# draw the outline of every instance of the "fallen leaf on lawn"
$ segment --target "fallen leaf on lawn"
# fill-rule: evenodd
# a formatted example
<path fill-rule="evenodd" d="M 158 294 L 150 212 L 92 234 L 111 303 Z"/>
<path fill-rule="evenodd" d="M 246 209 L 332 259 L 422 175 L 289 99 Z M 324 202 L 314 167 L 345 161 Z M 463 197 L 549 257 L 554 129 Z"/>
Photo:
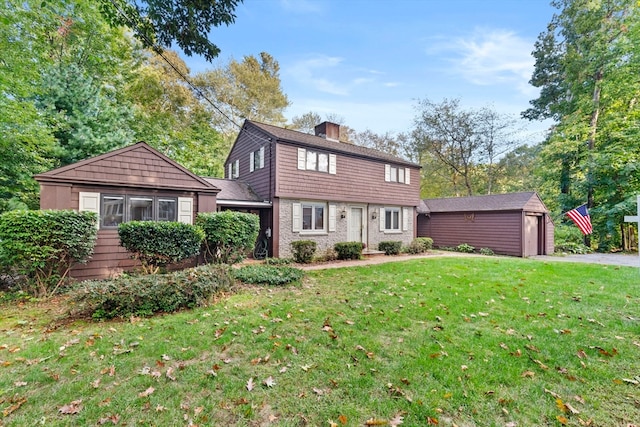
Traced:
<path fill-rule="evenodd" d="M 535 359 L 532 360 L 542 369 L 545 370 L 549 369 L 548 368 L 548 366 L 547 366 L 539 360 Z"/>
<path fill-rule="evenodd" d="M 166 410 L 167 408 L 161 405 L 157 405 L 155 409 L 156 412 L 162 412 Z"/>
<path fill-rule="evenodd" d="M 521 376 L 527 378 L 534 378 L 535 374 L 534 372 L 527 370 L 522 373 Z"/>
<path fill-rule="evenodd" d="M 577 395 L 573 397 L 574 399 L 575 400 L 579 402 L 580 403 L 584 404 L 585 402 L 585 401 L 581 396 Z"/>
<path fill-rule="evenodd" d="M 284 373 L 286 372 L 288 368 L 285 366 L 283 366 L 279 371 L 279 373 Z"/>
<path fill-rule="evenodd" d="M 562 416 L 557 416 L 556 418 L 562 425 L 566 425 L 568 421 L 568 419 L 566 417 Z"/>
<path fill-rule="evenodd" d="M 319 396 L 324 394 L 324 390 L 320 389 L 314 387 L 313 390 L 313 392 Z"/>
<path fill-rule="evenodd" d="M 330 419 L 326 421 L 329 423 L 329 427 L 339 427 L 337 426 L 339 425 L 332 420 Z"/>
<path fill-rule="evenodd" d="M 253 378 L 251 378 L 247 381 L 246 386 L 246 387 L 248 391 L 252 391 L 253 390 L 255 386 Z"/>
<path fill-rule="evenodd" d="M 59 412 L 63 414 L 66 414 L 71 415 L 76 414 L 80 412 L 82 408 L 81 404 L 82 400 L 75 400 L 65 405 L 60 408 L 59 407 Z"/>
<path fill-rule="evenodd" d="M 439 423 L 439 422 L 436 418 L 428 417 L 427 418 L 427 424 L 430 425 L 438 425 Z"/>
<path fill-rule="evenodd" d="M 95 380 L 91 383 L 93 388 L 99 388 L 101 380 L 100 378 L 99 378 Z"/>
<path fill-rule="evenodd" d="M 365 420 L 365 425 L 368 426 L 375 426 L 388 425 L 388 421 L 374 418 L 371 418 L 366 421 Z"/>
<path fill-rule="evenodd" d="M 628 383 L 636 385 L 640 385 L 640 375 L 632 379 L 622 378 L 622 381 Z"/>
<path fill-rule="evenodd" d="M 576 354 L 578 358 L 582 359 L 587 357 L 586 353 L 581 349 L 579 350 L 578 350 Z"/>
<path fill-rule="evenodd" d="M 263 383 L 266 387 L 270 388 L 276 385 L 276 383 L 272 376 L 270 376 L 264 380 Z"/>
<path fill-rule="evenodd" d="M 393 427 L 396 427 L 402 424 L 403 424 L 403 416 L 399 413 L 400 414 L 396 414 L 390 421 L 389 419 L 389 425 Z"/>
<path fill-rule="evenodd" d="M 149 388 L 144 391 L 145 392 L 141 392 L 137 395 L 140 397 L 147 397 L 152 394 L 155 390 L 153 387 L 149 387 Z"/>
<path fill-rule="evenodd" d="M 27 402 L 27 398 L 15 396 L 9 399 L 10 406 L 4 409 L 2 413 L 3 417 L 7 417 L 18 409 L 25 403 Z"/>
<path fill-rule="evenodd" d="M 173 374 L 173 370 L 175 370 L 171 367 L 169 367 L 166 372 L 166 377 L 172 381 L 176 381 L 176 377 Z"/>
<path fill-rule="evenodd" d="M 549 394 L 553 397 L 557 399 L 560 399 L 560 395 L 552 391 L 545 388 L 544 391 L 545 392 Z"/>
<path fill-rule="evenodd" d="M 345 415 L 341 415 L 338 417 L 338 421 L 343 425 L 346 425 L 348 420 L 346 416 Z"/>
<path fill-rule="evenodd" d="M 114 415 L 109 415 L 98 420 L 98 424 L 103 425 L 109 422 L 110 422 L 115 425 L 119 423 L 120 417 L 120 416 L 116 414 Z"/>
<path fill-rule="evenodd" d="M 24 381 L 18 381 L 14 382 L 14 384 L 17 388 L 18 387 L 26 386 L 28 383 Z"/>

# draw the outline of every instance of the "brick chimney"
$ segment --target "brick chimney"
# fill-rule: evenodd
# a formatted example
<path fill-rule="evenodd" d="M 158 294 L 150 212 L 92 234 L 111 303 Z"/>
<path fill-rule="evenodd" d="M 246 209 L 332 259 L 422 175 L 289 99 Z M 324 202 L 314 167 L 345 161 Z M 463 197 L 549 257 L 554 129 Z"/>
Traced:
<path fill-rule="evenodd" d="M 339 142 L 340 132 L 340 125 L 330 122 L 325 121 L 325 122 L 315 126 L 314 131 L 315 131 L 315 135 L 326 139 L 327 140 L 335 142 Z"/>

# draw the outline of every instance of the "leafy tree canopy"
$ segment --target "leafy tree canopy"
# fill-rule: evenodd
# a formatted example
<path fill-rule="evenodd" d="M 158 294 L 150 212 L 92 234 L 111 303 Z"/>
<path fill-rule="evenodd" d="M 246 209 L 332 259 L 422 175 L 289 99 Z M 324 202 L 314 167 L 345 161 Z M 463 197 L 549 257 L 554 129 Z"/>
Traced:
<path fill-rule="evenodd" d="M 187 55 L 198 54 L 204 56 L 207 61 L 211 61 L 218 56 L 220 49 L 208 39 L 209 33 L 213 27 L 217 27 L 224 24 L 229 25 L 235 22 L 235 9 L 242 0 L 227 0 L 205 1 L 179 0 L 170 1 L 162 0 L 148 0 L 144 1 L 128 0 L 100 0 L 100 7 L 103 14 L 110 23 L 117 26 L 125 26 L 131 29 L 136 37 L 146 48 L 167 47 L 175 42 Z"/>

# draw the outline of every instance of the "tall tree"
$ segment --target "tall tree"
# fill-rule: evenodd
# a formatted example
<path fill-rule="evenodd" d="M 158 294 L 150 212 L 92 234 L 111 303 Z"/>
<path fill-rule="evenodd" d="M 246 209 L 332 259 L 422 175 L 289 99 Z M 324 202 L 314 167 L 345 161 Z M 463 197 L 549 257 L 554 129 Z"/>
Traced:
<path fill-rule="evenodd" d="M 241 62 L 232 59 L 227 66 L 197 74 L 193 80 L 195 84 L 216 106 L 212 111 L 212 115 L 215 125 L 227 138 L 233 138 L 237 133 L 243 119 L 248 119 L 270 124 L 281 126 L 287 123 L 283 113 L 289 103 L 287 96 L 283 93 L 279 75 L 280 67 L 277 61 L 266 52 L 262 52 L 259 59 L 252 55 L 245 56 Z"/>
<path fill-rule="evenodd" d="M 541 88 L 540 96 L 531 102 L 532 107 L 522 115 L 531 119 L 550 117 L 558 121 L 542 151 L 546 170 L 555 171 L 555 180 L 562 204 L 562 211 L 586 201 L 594 214 L 610 212 L 613 200 L 623 200 L 628 197 L 619 185 L 602 179 L 614 168 L 619 170 L 619 160 L 630 146 L 627 137 L 637 133 L 625 128 L 624 124 L 636 127 L 628 120 L 637 114 L 640 83 L 637 78 L 640 62 L 640 13 L 635 0 L 559 0 L 552 3 L 560 12 L 553 17 L 546 31 L 540 35 L 534 53 L 536 64 L 531 84 Z M 618 214 L 616 219 L 592 214 L 596 224 L 596 239 L 603 243 L 617 234 L 611 225 L 622 218 Z M 618 194 L 614 199 L 597 197 L 603 186 L 612 188 L 608 193 Z"/>
<path fill-rule="evenodd" d="M 133 102 L 136 121 L 133 126 L 137 139 L 142 139 L 154 147 L 196 174 L 210 176 L 220 176 L 223 172 L 222 168 L 227 149 L 220 135 L 212 126 L 210 114 L 181 76 L 189 76 L 190 70 L 176 52 L 167 50 L 161 56 L 149 51 L 142 66 L 127 90 L 127 95 Z"/>
<path fill-rule="evenodd" d="M 100 0 L 100 5 L 102 12 L 109 22 L 117 26 L 125 26 L 131 29 L 136 37 L 141 41 L 146 48 L 160 49 L 168 47 L 174 42 L 188 55 L 197 54 L 204 56 L 207 61 L 211 61 L 218 56 L 220 49 L 209 40 L 209 34 L 213 27 L 232 24 L 235 20 L 235 9 L 242 0 L 221 0 L 211 1 L 175 0 L 171 1 L 161 0 Z"/>

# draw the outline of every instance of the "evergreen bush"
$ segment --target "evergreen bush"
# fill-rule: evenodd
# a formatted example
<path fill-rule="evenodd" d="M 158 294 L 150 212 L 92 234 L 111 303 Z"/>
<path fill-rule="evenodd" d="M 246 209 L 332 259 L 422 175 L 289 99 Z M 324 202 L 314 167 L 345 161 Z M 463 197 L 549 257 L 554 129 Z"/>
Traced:
<path fill-rule="evenodd" d="M 363 248 L 363 244 L 360 242 L 339 242 L 334 245 L 334 248 L 337 254 L 337 259 L 342 260 L 355 260 L 360 259 L 362 252 Z"/>
<path fill-rule="evenodd" d="M 291 245 L 293 253 L 293 258 L 295 262 L 300 263 L 310 263 L 313 259 L 317 246 L 315 241 L 306 240 L 292 241 Z"/>
<path fill-rule="evenodd" d="M 457 245 L 455 249 L 457 252 L 468 253 L 472 253 L 475 251 L 475 247 L 472 246 L 466 243 L 464 243 Z"/>
<path fill-rule="evenodd" d="M 17 278 L 14 284 L 23 291 L 36 297 L 47 297 L 54 294 L 65 281 L 72 266 L 77 263 L 84 263 L 92 256 L 97 238 L 97 215 L 93 212 L 79 212 L 68 210 L 34 210 L 32 211 L 10 211 L 0 215 L 0 263 L 2 270 Z"/>
<path fill-rule="evenodd" d="M 244 283 L 253 284 L 261 284 L 274 286 L 278 285 L 282 285 L 301 280 L 304 276 L 304 272 L 300 269 L 294 267 L 286 266 L 258 265 L 249 265 L 238 268 L 234 273 L 236 278 Z"/>
<path fill-rule="evenodd" d="M 385 253 L 385 255 L 396 255 L 400 253 L 402 248 L 402 242 L 400 241 L 383 241 L 378 244 L 378 250 L 386 252 Z"/>
<path fill-rule="evenodd" d="M 406 248 L 405 251 L 411 254 L 420 254 L 426 252 L 431 249 L 432 249 L 433 245 L 433 240 L 428 237 L 419 237 L 414 239 Z"/>
<path fill-rule="evenodd" d="M 254 248 L 260 228 L 260 218 L 254 214 L 231 211 L 221 211 L 223 212 L 199 213 L 196 219 L 196 224 L 204 230 L 205 234 L 204 256 L 207 262 L 230 264 L 241 262 Z"/>
<path fill-rule="evenodd" d="M 118 227 L 118 232 L 121 244 L 126 250 L 132 253 L 134 258 L 140 261 L 145 272 L 150 274 L 157 273 L 160 268 L 192 257 L 199 253 L 204 236 L 203 230 L 199 227 L 185 223 L 166 221 L 131 221 L 122 223 Z"/>

